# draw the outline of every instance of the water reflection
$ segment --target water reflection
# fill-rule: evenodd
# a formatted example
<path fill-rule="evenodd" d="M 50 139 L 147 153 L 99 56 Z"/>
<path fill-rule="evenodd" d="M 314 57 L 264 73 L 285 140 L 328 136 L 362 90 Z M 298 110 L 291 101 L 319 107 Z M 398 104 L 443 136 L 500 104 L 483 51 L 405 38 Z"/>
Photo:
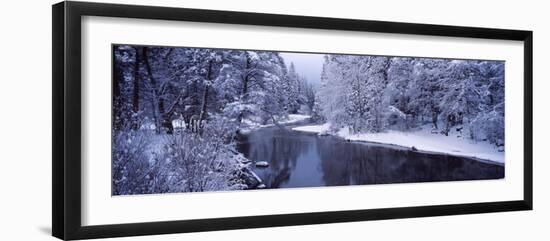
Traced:
<path fill-rule="evenodd" d="M 282 129 L 276 127 L 262 129 L 240 137 L 237 149 L 252 161 L 268 161 L 269 167 L 265 168 L 253 168 L 268 188 L 301 187 L 399 183 L 466 180 L 495 179 L 504 178 L 504 166 L 481 162 L 468 158 L 445 155 L 414 152 L 403 148 L 347 142 L 341 139 L 332 137 L 321 137 L 311 134 Z"/>

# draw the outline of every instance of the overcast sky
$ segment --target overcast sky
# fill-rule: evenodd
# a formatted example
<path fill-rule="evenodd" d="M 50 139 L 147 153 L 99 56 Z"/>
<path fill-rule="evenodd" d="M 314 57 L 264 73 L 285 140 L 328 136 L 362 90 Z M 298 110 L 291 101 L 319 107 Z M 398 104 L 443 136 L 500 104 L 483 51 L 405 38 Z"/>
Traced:
<path fill-rule="evenodd" d="M 284 60 L 287 66 L 289 67 L 291 62 L 293 62 L 297 73 L 307 78 L 308 82 L 315 84 L 320 83 L 320 78 L 323 64 L 324 60 L 323 58 L 324 54 L 314 54 L 292 53 L 280 53 Z"/>

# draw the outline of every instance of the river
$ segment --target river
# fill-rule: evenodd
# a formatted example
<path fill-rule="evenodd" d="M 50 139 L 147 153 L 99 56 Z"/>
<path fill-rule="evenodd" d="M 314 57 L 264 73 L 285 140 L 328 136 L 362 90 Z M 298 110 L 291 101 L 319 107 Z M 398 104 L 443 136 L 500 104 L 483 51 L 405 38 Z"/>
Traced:
<path fill-rule="evenodd" d="M 292 130 L 288 127 L 281 127 L 274 126 L 259 129 L 238 137 L 237 150 L 253 162 L 268 161 L 269 167 L 258 167 L 252 166 L 252 170 L 260 177 L 267 188 L 317 187 L 322 186 L 337 186 L 371 184 L 405 183 L 446 181 L 499 179 L 504 178 L 504 166 L 471 158 L 443 154 L 425 153 L 394 146 L 377 144 L 350 142 L 340 138 L 331 136 L 319 136 L 315 134 L 296 131 Z"/>

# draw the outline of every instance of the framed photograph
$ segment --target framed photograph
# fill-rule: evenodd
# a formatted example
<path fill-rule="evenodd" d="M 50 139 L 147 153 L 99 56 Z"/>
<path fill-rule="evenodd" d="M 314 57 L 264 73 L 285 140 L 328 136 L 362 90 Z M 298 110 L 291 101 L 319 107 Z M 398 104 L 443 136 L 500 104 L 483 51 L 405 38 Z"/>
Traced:
<path fill-rule="evenodd" d="M 79 2 L 53 4 L 53 235 L 61 239 L 79 239 L 389 219 L 524 210 L 532 210 L 532 31 L 527 31 L 237 12 Z"/>

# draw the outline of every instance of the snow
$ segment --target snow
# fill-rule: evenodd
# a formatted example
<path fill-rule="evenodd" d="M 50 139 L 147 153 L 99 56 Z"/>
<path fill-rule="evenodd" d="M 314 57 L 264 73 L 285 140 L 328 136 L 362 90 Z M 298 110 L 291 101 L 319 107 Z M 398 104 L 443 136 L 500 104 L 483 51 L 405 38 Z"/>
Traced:
<path fill-rule="evenodd" d="M 242 134 L 249 134 L 252 130 L 265 127 L 271 127 L 275 125 L 273 124 L 268 124 L 262 125 L 250 119 L 243 119 L 242 123 L 243 122 L 246 126 L 245 128 L 242 128 L 238 131 Z M 294 124 L 308 119 L 312 117 L 308 115 L 296 114 L 289 114 L 287 119 L 283 119 L 276 122 L 280 125 Z"/>
<path fill-rule="evenodd" d="M 244 129 L 240 129 L 239 132 L 241 134 L 246 135 L 250 134 L 252 130 L 250 129 L 242 128 Z"/>
<path fill-rule="evenodd" d="M 396 145 L 410 148 L 414 147 L 420 151 L 443 153 L 459 156 L 473 157 L 500 163 L 504 163 L 504 152 L 499 152 L 497 147 L 487 142 L 475 141 L 459 137 L 453 133 L 448 136 L 440 134 L 431 134 L 431 128 L 425 126 L 420 130 L 407 132 L 389 131 L 378 133 L 353 134 L 349 133 L 348 128 L 343 128 L 338 131 L 336 135 L 345 139 L 353 141 L 360 141 Z M 327 123 L 322 125 L 317 125 L 303 126 L 292 128 L 294 130 L 321 134 L 328 131 L 330 124 Z"/>
<path fill-rule="evenodd" d="M 260 125 L 255 122 L 249 119 L 246 119 L 246 118 L 241 121 L 248 126 L 257 126 Z"/>
<path fill-rule="evenodd" d="M 391 113 L 397 114 L 400 118 L 404 119 L 406 118 L 406 114 L 404 113 L 400 110 L 394 106 L 391 106 L 391 104 L 388 108 Z"/>
<path fill-rule="evenodd" d="M 292 128 L 293 130 L 305 132 L 316 133 L 322 134 L 327 132 L 329 130 L 330 126 L 329 122 L 321 125 L 313 125 L 301 126 Z"/>
<path fill-rule="evenodd" d="M 172 120 L 172 124 L 174 128 L 186 128 L 186 124 L 184 120 L 180 118 L 181 119 L 178 119 Z"/>
<path fill-rule="evenodd" d="M 307 115 L 297 114 L 289 114 L 287 120 L 279 121 L 279 124 L 290 124 L 300 122 L 305 120 L 311 117 L 312 116 Z"/>

